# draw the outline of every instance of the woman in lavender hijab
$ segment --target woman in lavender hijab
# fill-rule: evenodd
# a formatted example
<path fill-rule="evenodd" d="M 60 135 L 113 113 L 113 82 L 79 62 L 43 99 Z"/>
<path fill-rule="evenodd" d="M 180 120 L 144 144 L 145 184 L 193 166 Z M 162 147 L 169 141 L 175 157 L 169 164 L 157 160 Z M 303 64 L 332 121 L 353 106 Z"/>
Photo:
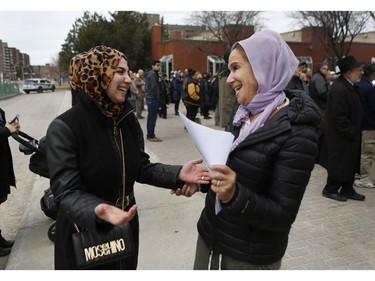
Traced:
<path fill-rule="evenodd" d="M 239 106 L 233 119 L 231 130 L 235 137 L 226 165 L 212 165 L 210 175 L 212 185 L 202 186 L 202 191 L 207 192 L 205 205 L 198 222 L 198 237 L 194 269 L 280 269 L 282 258 L 286 251 L 290 229 L 296 217 L 315 162 L 315 158 L 318 150 L 317 137 L 314 126 L 319 120 L 319 109 L 307 94 L 298 91 L 287 93 L 283 91 L 290 80 L 298 63 L 294 54 L 278 33 L 269 30 L 256 33 L 249 38 L 234 44 L 229 59 L 230 74 L 226 82 L 234 89 Z M 220 204 L 220 212 L 215 211 L 216 203 Z"/>

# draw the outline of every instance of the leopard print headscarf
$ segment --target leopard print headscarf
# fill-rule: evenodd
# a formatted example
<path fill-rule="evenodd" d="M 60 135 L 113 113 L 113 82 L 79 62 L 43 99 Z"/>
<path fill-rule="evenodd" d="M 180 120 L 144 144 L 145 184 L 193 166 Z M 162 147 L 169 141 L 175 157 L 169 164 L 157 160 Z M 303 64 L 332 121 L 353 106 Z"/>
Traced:
<path fill-rule="evenodd" d="M 106 90 L 114 76 L 116 67 L 117 67 L 121 58 L 127 59 L 125 55 L 121 52 L 112 48 L 105 46 L 97 46 L 86 52 L 81 53 L 71 58 L 69 69 L 69 74 L 70 84 L 73 90 L 83 90 L 86 94 L 100 105 L 106 112 L 108 114 L 115 117 L 119 115 L 123 106 L 114 104 L 109 100 L 106 94 Z"/>

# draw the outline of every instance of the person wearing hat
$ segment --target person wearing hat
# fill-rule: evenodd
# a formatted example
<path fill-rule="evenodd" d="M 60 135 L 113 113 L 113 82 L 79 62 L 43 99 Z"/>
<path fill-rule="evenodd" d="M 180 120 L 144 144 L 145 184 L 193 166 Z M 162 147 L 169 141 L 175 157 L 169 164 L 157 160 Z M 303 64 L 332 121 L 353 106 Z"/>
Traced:
<path fill-rule="evenodd" d="M 301 90 L 306 92 L 307 94 L 308 92 L 308 87 L 306 83 L 301 78 L 303 71 L 307 66 L 306 62 L 300 61 L 299 64 L 295 70 L 295 71 L 291 79 L 286 87 L 286 90 Z"/>
<path fill-rule="evenodd" d="M 360 170 L 360 178 L 354 181 L 354 185 L 357 187 L 375 188 L 374 178 L 371 179 L 369 175 L 375 159 L 375 142 L 374 144 L 375 136 L 375 88 L 372 83 L 375 78 L 375 64 L 365 64 L 363 68 L 364 73 L 361 79 L 361 81 L 356 84 L 358 86 L 361 99 L 363 112 L 362 131 L 361 165 Z"/>
<path fill-rule="evenodd" d="M 360 161 L 361 136 L 362 120 L 362 106 L 358 90 L 354 83 L 359 82 L 363 73 L 361 64 L 352 56 L 348 56 L 339 61 L 338 66 L 340 75 L 331 86 L 327 100 L 325 119 L 323 121 L 323 132 L 318 160 L 318 163 L 327 169 L 328 176 L 326 184 L 322 192 L 322 196 L 339 201 L 347 201 L 347 199 L 357 200 L 361 201 L 365 200 L 365 196 L 356 192 L 353 186 L 355 173 L 359 171 Z"/>

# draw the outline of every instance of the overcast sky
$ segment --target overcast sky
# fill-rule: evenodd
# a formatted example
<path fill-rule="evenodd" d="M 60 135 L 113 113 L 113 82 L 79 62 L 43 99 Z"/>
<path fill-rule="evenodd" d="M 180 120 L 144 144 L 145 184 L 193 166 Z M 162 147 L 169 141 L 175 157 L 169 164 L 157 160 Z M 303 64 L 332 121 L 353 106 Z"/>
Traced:
<path fill-rule="evenodd" d="M 150 13 L 157 13 L 163 16 L 166 24 L 186 24 L 189 17 L 189 12 L 181 11 L 186 5 L 189 8 L 200 7 L 196 10 L 234 10 L 228 7 L 228 0 L 226 6 L 220 6 L 217 0 L 206 0 L 173 1 L 165 0 L 161 1 L 149 0 L 134 1 L 116 0 L 92 0 L 88 1 L 66 0 L 61 1 L 37 0 L 30 1 L 26 0 L 12 0 L 10 1 L 2 1 L 0 8 L 0 40 L 7 43 L 9 47 L 14 47 L 18 49 L 23 53 L 29 54 L 31 65 L 43 65 L 47 63 L 51 63 L 57 56 L 75 20 L 83 16 L 83 11 L 94 11 L 96 7 L 103 7 L 102 3 L 106 3 L 106 7 L 111 11 L 120 10 L 133 10 Z M 289 11 L 288 5 L 293 4 L 291 10 L 296 10 L 297 6 L 293 5 L 294 0 L 289 0 L 287 4 L 280 5 L 279 2 L 286 2 L 274 0 L 270 1 L 264 0 L 261 2 L 272 4 L 265 7 L 259 4 L 248 7 L 241 3 L 241 10 L 253 10 L 268 11 L 262 15 L 265 27 L 280 32 L 295 30 L 297 27 L 292 25 L 292 20 L 287 17 L 285 11 Z M 146 10 L 139 10 L 139 2 Z M 210 5 L 210 1 L 213 1 L 214 5 Z M 103 15 L 108 14 L 105 12 L 101 12 Z M 85 5 L 90 2 L 90 6 Z M 164 11 L 155 11 L 160 9 Z M 269 11 L 274 8 L 273 12 Z M 22 11 L 18 10 L 22 7 Z M 73 8 L 76 10 L 68 10 Z M 214 9 L 211 7 L 218 7 Z M 316 1 L 314 1 L 316 7 Z"/>
<path fill-rule="evenodd" d="M 0 11 L 0 40 L 7 42 L 9 47 L 14 47 L 18 49 L 23 53 L 29 54 L 32 65 L 41 65 L 52 62 L 57 56 L 75 20 L 83 16 L 83 12 L 67 11 Z M 277 31 L 282 32 L 290 30 L 288 25 L 288 21 L 282 12 L 269 13 L 269 17 L 265 15 L 268 18 L 273 20 L 264 21 L 268 27 Z M 157 13 L 164 17 L 164 22 L 168 24 L 186 24 L 189 17 L 189 12 L 176 12 L 146 11 L 149 13 Z"/>

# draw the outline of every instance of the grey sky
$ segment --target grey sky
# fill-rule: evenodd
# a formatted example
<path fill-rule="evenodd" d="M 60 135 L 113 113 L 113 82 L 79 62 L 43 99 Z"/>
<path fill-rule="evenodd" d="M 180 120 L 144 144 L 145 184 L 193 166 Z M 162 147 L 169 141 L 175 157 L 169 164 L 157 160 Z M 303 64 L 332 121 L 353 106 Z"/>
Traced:
<path fill-rule="evenodd" d="M 3 42 L 7 42 L 9 47 L 14 47 L 25 53 L 29 54 L 32 65 L 43 65 L 47 63 L 51 63 L 57 56 L 66 37 L 76 19 L 83 16 L 83 11 L 0 11 L 0 38 Z M 283 12 L 267 12 L 265 23 L 268 27 L 279 32 L 283 32 L 291 30 L 288 20 Z M 186 24 L 189 17 L 189 12 L 182 11 L 178 12 L 147 11 L 147 13 L 157 13 L 163 16 L 166 24 Z M 106 14 L 106 12 L 101 13 Z"/>

